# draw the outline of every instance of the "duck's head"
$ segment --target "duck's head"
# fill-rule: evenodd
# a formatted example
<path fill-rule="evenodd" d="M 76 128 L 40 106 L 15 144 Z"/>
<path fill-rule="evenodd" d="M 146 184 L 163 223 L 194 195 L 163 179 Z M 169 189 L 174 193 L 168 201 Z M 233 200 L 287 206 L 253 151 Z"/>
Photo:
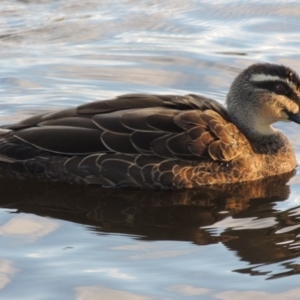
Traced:
<path fill-rule="evenodd" d="M 239 74 L 233 82 L 227 97 L 227 106 L 229 115 L 232 120 L 246 136 L 251 139 L 255 139 L 271 135 L 277 132 L 272 128 L 271 124 L 280 121 L 292 121 L 300 124 L 300 79 L 296 72 L 289 68 L 281 65 L 263 63 L 252 65 Z"/>

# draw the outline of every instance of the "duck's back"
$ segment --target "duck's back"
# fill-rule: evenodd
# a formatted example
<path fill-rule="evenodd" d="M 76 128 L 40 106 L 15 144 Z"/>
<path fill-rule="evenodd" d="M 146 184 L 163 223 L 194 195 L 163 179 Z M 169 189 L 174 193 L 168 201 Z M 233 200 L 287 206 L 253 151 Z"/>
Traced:
<path fill-rule="evenodd" d="M 247 143 L 245 138 L 229 120 L 225 108 L 215 101 L 201 96 L 191 95 L 186 96 L 133 94 L 123 96 L 110 100 L 88 103 L 75 108 L 34 116 L 19 123 L 3 127 L 0 142 L 0 170 L 2 174 L 22 178 L 27 178 L 97 184 L 104 186 L 165 187 L 191 187 L 204 184 L 219 183 L 220 178 L 211 172 L 216 172 L 222 163 L 231 161 L 240 154 Z"/>

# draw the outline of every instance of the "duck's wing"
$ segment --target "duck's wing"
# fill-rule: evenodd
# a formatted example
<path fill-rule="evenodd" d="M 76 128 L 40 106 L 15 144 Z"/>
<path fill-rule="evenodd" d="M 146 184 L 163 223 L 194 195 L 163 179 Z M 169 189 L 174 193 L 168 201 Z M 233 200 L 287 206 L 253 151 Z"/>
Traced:
<path fill-rule="evenodd" d="M 45 121 L 52 120 L 78 117 L 89 118 L 94 115 L 99 114 L 105 114 L 117 111 L 131 109 L 139 109 L 155 107 L 168 109 L 187 110 L 196 109 L 203 110 L 211 109 L 217 112 L 225 118 L 227 118 L 227 114 L 225 109 L 221 104 L 214 100 L 200 95 L 187 95 L 183 96 L 171 95 L 132 94 L 125 94 L 117 97 L 113 99 L 96 101 L 81 105 L 77 107 L 73 108 L 42 113 L 25 119 L 18 123 L 2 126 L 11 129 L 21 129 L 36 126 L 40 123 Z M 72 126 L 77 125 L 77 127 L 81 125 L 78 119 L 72 123 Z M 85 127 L 88 124 L 84 124 Z"/>
<path fill-rule="evenodd" d="M 205 158 L 224 161 L 230 161 L 240 153 L 241 149 L 242 136 L 237 129 L 229 120 L 224 107 L 215 101 L 201 96 L 193 95 L 180 96 L 166 95 L 153 95 L 133 94 L 119 97 L 112 100 L 99 101 L 82 105 L 76 108 L 50 113 L 42 114 L 25 120 L 17 124 L 5 127 L 12 130 L 10 135 L 26 144 L 51 152 L 69 156 L 76 155 L 87 155 L 95 153 L 141 154 L 157 156 L 167 158 L 177 158 L 185 160 L 197 160 Z"/>

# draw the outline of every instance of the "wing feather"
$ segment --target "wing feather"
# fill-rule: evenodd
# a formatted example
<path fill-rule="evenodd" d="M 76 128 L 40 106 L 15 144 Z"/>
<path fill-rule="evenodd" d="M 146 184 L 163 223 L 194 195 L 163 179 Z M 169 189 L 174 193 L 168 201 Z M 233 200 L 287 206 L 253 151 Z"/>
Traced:
<path fill-rule="evenodd" d="M 3 127 L 13 130 L 6 135 L 13 137 L 27 145 L 51 152 L 69 156 L 76 155 L 89 155 L 95 153 L 110 153 L 134 155 L 144 154 L 143 155 L 174 159 L 191 160 L 210 159 L 224 161 L 230 161 L 240 153 L 244 139 L 228 118 L 225 108 L 214 100 L 196 95 L 177 96 L 171 95 L 159 95 L 127 94 L 111 100 L 99 101 L 82 105 L 78 107 L 50 113 L 45 113 L 27 119 L 19 123 Z M 136 171 L 131 164 L 124 162 L 124 166 L 131 166 L 134 175 Z M 84 159 L 80 164 L 81 172 L 85 169 Z M 114 182 L 113 178 L 108 180 Z M 95 170 L 89 173 L 94 174 Z"/>
<path fill-rule="evenodd" d="M 144 133 L 146 132 L 140 132 L 136 131 L 132 133 L 130 137 L 131 141 L 135 148 L 139 149 L 141 153 L 153 154 L 152 146 L 155 140 L 159 139 L 167 135 L 166 134 L 165 132 L 150 132 Z"/>
<path fill-rule="evenodd" d="M 44 121 L 36 124 L 40 127 L 53 126 L 62 126 L 73 127 L 84 128 L 97 129 L 97 127 L 92 120 L 92 119 L 84 117 L 66 117 L 62 118 Z"/>
<path fill-rule="evenodd" d="M 24 142 L 35 147 L 52 152 L 57 153 L 69 155 L 84 155 L 98 152 L 107 151 L 107 148 L 100 142 L 100 135 L 99 130 L 84 128 L 60 126 L 48 126 L 46 127 L 34 127 L 28 128 L 10 133 L 15 137 Z"/>
<path fill-rule="evenodd" d="M 107 148 L 105 152 L 107 152 L 107 149 L 112 152 L 130 154 L 139 154 L 139 152 L 134 146 L 131 141 L 130 135 L 128 134 L 110 132 L 106 131 L 101 136 L 101 140 L 103 143 Z"/>

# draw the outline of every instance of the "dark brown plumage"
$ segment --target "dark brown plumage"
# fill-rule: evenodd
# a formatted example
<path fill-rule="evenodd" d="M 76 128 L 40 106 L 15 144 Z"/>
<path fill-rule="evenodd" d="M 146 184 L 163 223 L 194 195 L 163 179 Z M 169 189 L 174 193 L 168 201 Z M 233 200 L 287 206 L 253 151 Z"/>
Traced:
<path fill-rule="evenodd" d="M 299 123 L 299 77 L 291 70 L 282 66 L 263 64 L 251 66 L 238 76 L 234 82 L 228 95 L 228 110 L 214 100 L 195 95 L 178 96 L 170 95 L 151 95 L 135 94 L 121 96 L 115 99 L 90 103 L 66 110 L 38 115 L 16 124 L 5 126 L 1 129 L 0 144 L 0 172 L 5 176 L 77 183 L 95 184 L 107 187 L 190 188 L 205 185 L 230 183 L 253 180 L 288 172 L 295 168 L 296 162 L 293 150 L 286 137 L 269 126 L 276 121 L 291 119 Z M 284 95 L 277 85 L 282 85 L 286 91 Z"/>

